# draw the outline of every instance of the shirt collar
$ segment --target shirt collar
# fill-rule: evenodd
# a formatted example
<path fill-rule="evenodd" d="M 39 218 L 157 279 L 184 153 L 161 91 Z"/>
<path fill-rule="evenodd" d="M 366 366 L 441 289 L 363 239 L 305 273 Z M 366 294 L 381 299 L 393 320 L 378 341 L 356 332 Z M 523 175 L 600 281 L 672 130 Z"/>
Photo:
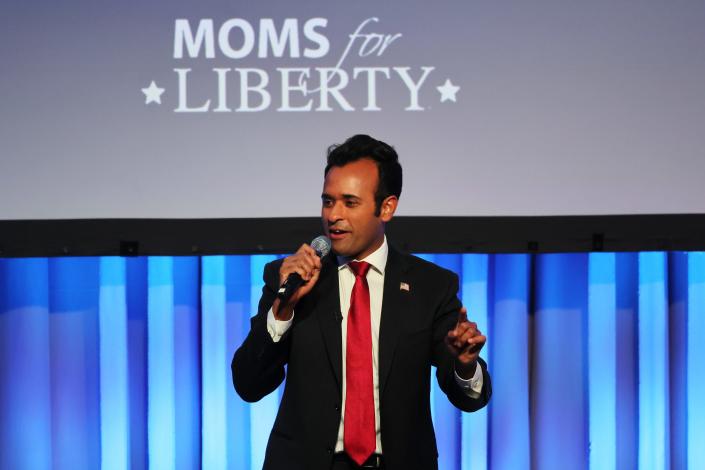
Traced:
<path fill-rule="evenodd" d="M 385 234 L 382 245 L 376 250 L 365 258 L 361 260 L 354 259 L 354 260 L 341 256 L 337 256 L 338 264 L 338 269 L 339 271 L 347 266 L 347 263 L 351 261 L 364 261 L 370 264 L 372 268 L 373 268 L 381 274 L 384 274 L 388 256 L 388 246 Z"/>

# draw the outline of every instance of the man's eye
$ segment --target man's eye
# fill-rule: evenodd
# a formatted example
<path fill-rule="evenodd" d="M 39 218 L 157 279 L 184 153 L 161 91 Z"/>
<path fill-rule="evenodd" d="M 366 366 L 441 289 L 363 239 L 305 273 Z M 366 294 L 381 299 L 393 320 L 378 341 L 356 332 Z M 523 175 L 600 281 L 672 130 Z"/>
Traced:
<path fill-rule="evenodd" d="M 332 206 L 332 201 L 328 199 L 325 199 L 322 201 L 323 205 L 323 206 L 328 207 Z"/>
<path fill-rule="evenodd" d="M 359 204 L 358 203 L 357 201 L 346 201 L 346 206 L 349 207 L 353 207 Z"/>

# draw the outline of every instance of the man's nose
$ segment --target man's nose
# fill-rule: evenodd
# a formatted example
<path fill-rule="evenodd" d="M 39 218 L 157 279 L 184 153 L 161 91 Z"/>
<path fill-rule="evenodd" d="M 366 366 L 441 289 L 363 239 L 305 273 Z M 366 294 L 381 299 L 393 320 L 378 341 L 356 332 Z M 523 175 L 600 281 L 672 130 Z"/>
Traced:
<path fill-rule="evenodd" d="M 338 221 L 343 219 L 343 208 L 341 203 L 337 202 L 329 209 L 327 217 L 329 224 L 333 224 Z"/>

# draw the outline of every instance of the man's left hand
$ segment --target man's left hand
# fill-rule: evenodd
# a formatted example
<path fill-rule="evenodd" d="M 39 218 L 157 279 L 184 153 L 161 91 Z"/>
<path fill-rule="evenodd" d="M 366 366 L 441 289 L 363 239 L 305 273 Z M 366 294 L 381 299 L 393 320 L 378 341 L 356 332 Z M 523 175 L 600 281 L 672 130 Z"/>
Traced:
<path fill-rule="evenodd" d="M 461 307 L 455 328 L 451 329 L 446 336 L 445 341 L 448 348 L 451 353 L 455 358 L 455 367 L 456 371 L 460 377 L 467 380 L 473 377 L 477 365 L 477 361 L 480 352 L 486 341 L 486 337 L 478 330 L 476 323 L 468 321 L 467 316 L 467 311 L 465 307 Z"/>

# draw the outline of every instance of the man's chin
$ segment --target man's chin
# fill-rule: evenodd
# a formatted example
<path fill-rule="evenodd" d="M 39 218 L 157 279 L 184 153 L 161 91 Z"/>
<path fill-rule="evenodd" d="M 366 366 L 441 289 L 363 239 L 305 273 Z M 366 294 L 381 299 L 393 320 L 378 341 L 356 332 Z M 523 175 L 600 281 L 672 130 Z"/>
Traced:
<path fill-rule="evenodd" d="M 347 257 L 351 256 L 352 251 L 349 245 L 346 240 L 331 240 L 331 248 L 333 253 L 338 256 Z"/>

